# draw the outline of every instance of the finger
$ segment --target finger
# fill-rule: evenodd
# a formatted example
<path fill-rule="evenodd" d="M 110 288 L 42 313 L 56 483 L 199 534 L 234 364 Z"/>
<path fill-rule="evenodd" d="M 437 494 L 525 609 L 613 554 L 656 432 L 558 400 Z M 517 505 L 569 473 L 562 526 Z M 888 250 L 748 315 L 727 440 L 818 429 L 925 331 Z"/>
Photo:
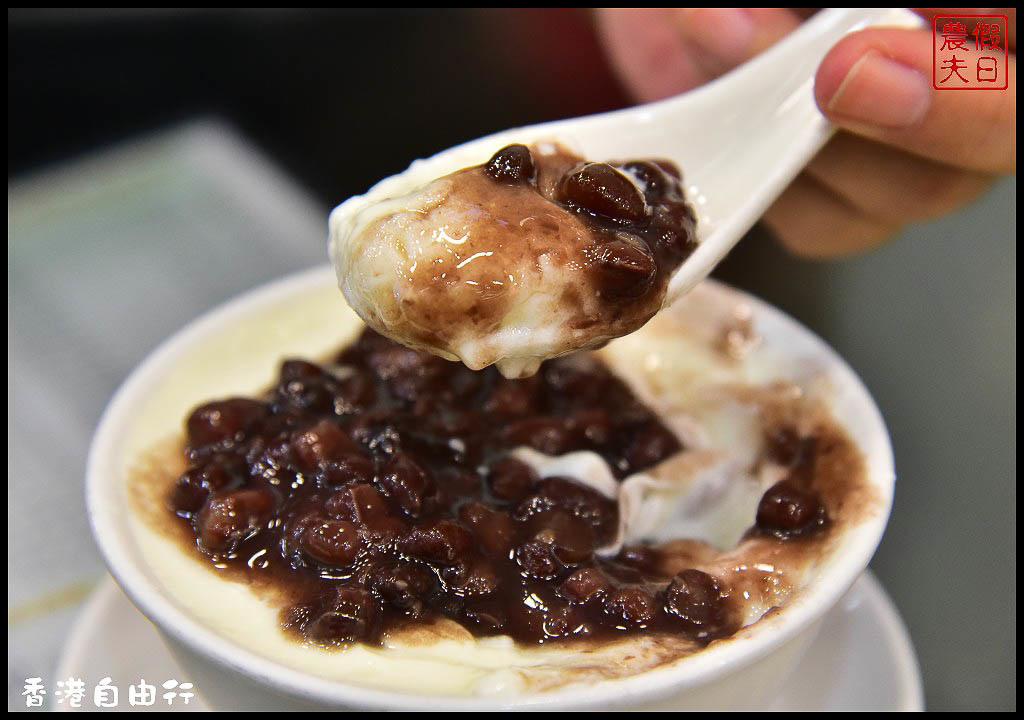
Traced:
<path fill-rule="evenodd" d="M 898 232 L 900 225 L 872 219 L 832 190 L 809 175 L 805 174 L 799 176 L 776 201 L 762 219 L 784 245 L 791 251 L 804 256 L 822 259 L 842 256 L 867 250 L 883 243 Z"/>
<path fill-rule="evenodd" d="M 681 42 L 675 22 L 675 10 L 666 8 L 644 9 L 598 9 L 596 16 L 596 27 L 613 69 L 627 90 L 640 102 L 648 102 L 680 93 L 699 85 L 704 80 L 691 59 L 687 46 Z"/>
<path fill-rule="evenodd" d="M 950 167 L 925 158 L 914 156 L 864 138 L 841 132 L 834 137 L 812 160 L 805 169 L 806 173 L 867 216 L 891 225 L 932 218 L 945 214 L 977 197 L 992 181 L 992 175 Z"/>
<path fill-rule="evenodd" d="M 663 8 L 643 9 L 599 9 L 596 14 L 596 27 L 613 69 L 623 84 L 638 101 L 647 102 L 678 94 L 707 82 L 768 47 L 800 23 L 797 16 L 784 9 L 704 9 L 696 11 Z"/>
<path fill-rule="evenodd" d="M 1010 52 L 1015 52 L 1015 42 L 1016 8 L 915 8 L 916 12 L 931 21 L 937 16 L 961 16 L 984 15 L 1001 15 L 1007 17 L 1007 42 Z"/>
<path fill-rule="evenodd" d="M 714 79 L 770 47 L 800 24 L 802 18 L 784 8 L 682 8 L 677 17 L 677 24 L 684 41 L 689 44 L 692 60 L 706 80 Z"/>
<path fill-rule="evenodd" d="M 1016 108 L 1015 57 L 1010 57 L 1008 70 L 1011 81 L 1007 90 L 966 92 L 937 91 L 932 88 L 932 35 L 930 31 L 887 28 L 875 28 L 852 34 L 840 41 L 825 57 L 816 75 L 815 96 L 820 108 L 833 122 L 854 133 L 940 162 L 981 172 L 1006 173 L 1015 172 Z"/>

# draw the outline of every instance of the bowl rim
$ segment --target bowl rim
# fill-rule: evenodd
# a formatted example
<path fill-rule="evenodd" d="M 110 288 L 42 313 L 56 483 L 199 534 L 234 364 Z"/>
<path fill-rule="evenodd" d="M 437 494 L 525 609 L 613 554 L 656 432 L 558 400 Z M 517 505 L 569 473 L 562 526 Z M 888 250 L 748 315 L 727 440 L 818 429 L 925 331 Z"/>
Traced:
<path fill-rule="evenodd" d="M 640 701 L 648 702 L 707 684 L 749 666 L 809 628 L 837 602 L 866 567 L 881 539 L 891 511 L 895 477 L 891 442 L 881 413 L 861 380 L 836 352 L 802 324 L 760 299 L 714 280 L 705 281 L 717 292 L 730 293 L 751 306 L 755 318 L 768 318 L 800 336 L 828 369 L 830 379 L 848 389 L 870 438 L 871 458 L 864 451 L 868 483 L 880 492 L 882 504 L 875 512 L 844 532 L 842 556 L 829 559 L 821 580 L 797 596 L 783 611 L 766 616 L 725 643 L 712 645 L 697 653 L 635 675 L 568 686 L 543 692 L 512 696 L 459 696 L 410 693 L 334 681 L 295 670 L 238 645 L 183 612 L 149 576 L 117 538 L 119 523 L 129 522 L 117 506 L 123 481 L 116 469 L 122 428 L 131 420 L 133 408 L 187 350 L 236 320 L 267 308 L 298 293 L 334 280 L 333 269 L 325 265 L 284 276 L 245 292 L 197 318 L 170 336 L 137 365 L 106 406 L 91 444 L 86 471 L 86 508 L 92 532 L 111 574 L 137 608 L 161 630 L 190 651 L 287 696 L 330 705 L 379 709 L 412 710 L 434 707 L 465 710 L 512 708 L 575 708 L 621 706 Z"/>

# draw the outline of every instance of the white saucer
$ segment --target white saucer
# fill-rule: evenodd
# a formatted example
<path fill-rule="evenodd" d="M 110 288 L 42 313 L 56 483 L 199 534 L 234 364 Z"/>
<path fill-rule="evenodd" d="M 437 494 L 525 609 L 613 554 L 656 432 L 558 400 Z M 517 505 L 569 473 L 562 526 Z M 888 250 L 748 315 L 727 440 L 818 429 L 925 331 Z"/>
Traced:
<path fill-rule="evenodd" d="M 858 579 L 846 596 L 825 616 L 820 633 L 768 709 L 772 711 L 918 711 L 923 709 L 923 693 L 919 667 L 907 632 L 893 604 L 875 578 L 868 571 Z M 87 692 L 81 710 L 96 710 L 92 703 L 92 688 L 106 676 L 120 689 L 119 709 L 203 711 L 208 709 L 197 696 L 184 706 L 178 698 L 170 707 L 160 697 L 164 681 L 192 682 L 201 694 L 202 678 L 184 678 L 153 626 L 141 615 L 110 578 L 106 579 L 87 601 L 62 652 L 56 675 L 49 687 L 56 688 L 57 679 L 83 678 Z M 129 706 L 128 687 L 142 679 L 158 689 L 158 702 L 151 707 Z M 56 710 L 76 710 L 50 700 Z"/>

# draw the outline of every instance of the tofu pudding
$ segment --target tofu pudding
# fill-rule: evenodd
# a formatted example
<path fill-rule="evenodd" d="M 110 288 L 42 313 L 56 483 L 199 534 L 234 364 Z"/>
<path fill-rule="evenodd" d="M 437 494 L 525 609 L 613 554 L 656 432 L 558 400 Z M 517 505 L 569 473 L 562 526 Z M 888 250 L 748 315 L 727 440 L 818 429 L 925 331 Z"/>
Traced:
<path fill-rule="evenodd" d="M 399 346 L 350 320 L 347 345 L 328 355 L 286 360 L 269 390 L 204 402 L 187 416 L 184 433 L 140 453 L 129 478 L 138 538 L 170 592 L 203 623 L 253 652 L 317 676 L 368 686 L 440 695 L 519 695 L 644 672 L 746 636 L 764 618 L 796 602 L 846 531 L 880 509 L 857 448 L 830 415 L 828 387 L 813 367 L 795 369 L 784 348 L 762 346 L 741 301 L 698 290 L 636 332 L 597 352 L 549 361 L 531 378 L 509 380 L 493 369 L 477 371 Z"/>
<path fill-rule="evenodd" d="M 398 188 L 353 199 L 338 207 L 330 217 L 330 251 L 345 298 L 368 326 L 399 343 L 480 369 L 495 363 L 505 377 L 532 376 L 544 359 L 598 346 L 639 328 L 661 309 L 670 275 L 695 248 L 695 216 L 684 197 L 678 168 L 664 160 L 588 162 L 556 144 L 508 145 L 486 162 L 417 186 Z"/>

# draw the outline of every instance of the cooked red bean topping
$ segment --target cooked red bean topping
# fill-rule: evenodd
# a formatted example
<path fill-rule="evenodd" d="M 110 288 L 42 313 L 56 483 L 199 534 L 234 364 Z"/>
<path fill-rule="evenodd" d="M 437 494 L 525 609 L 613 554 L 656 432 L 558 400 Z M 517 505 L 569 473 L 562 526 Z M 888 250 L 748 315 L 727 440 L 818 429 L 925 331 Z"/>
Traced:
<path fill-rule="evenodd" d="M 629 545 L 623 547 L 618 554 L 617 561 L 627 566 L 634 568 L 643 572 L 654 572 L 658 566 L 660 559 L 660 553 L 654 548 L 649 546 L 639 545 Z"/>
<path fill-rule="evenodd" d="M 524 577 L 540 580 L 554 580 L 563 574 L 564 568 L 555 555 L 554 549 L 550 544 L 537 540 L 532 540 L 521 545 L 515 549 L 514 557 L 519 566 Z"/>
<path fill-rule="evenodd" d="M 584 162 L 559 171 L 552 189 L 537 183 L 537 165 L 530 149 L 522 145 L 511 145 L 497 152 L 482 169 L 489 178 L 503 185 L 528 185 L 549 199 L 581 217 L 591 229 L 595 241 L 584 250 L 585 262 L 596 281 L 601 297 L 613 304 L 654 296 L 662 291 L 674 270 L 696 247 L 694 213 L 686 201 L 678 168 L 666 160 L 638 160 L 626 162 Z M 541 174 L 554 172 L 544 164 L 554 167 L 565 160 L 551 161 L 541 156 Z"/>
<path fill-rule="evenodd" d="M 426 599 L 436 590 L 438 584 L 436 576 L 424 566 L 409 562 L 399 561 L 375 570 L 369 577 L 368 585 L 372 592 L 379 597 L 392 608 L 409 615 L 418 616 L 423 613 Z"/>
<path fill-rule="evenodd" d="M 241 398 L 235 398 L 225 401 L 208 403 L 194 410 L 187 422 L 187 431 L 190 446 L 197 452 L 205 451 L 212 447 L 222 447 L 228 450 L 235 444 L 244 440 L 246 433 L 254 428 L 268 413 L 265 404 L 257 401 Z"/>
<path fill-rule="evenodd" d="M 603 457 L 617 478 L 652 467 L 680 450 L 678 439 L 593 356 L 551 360 L 532 378 L 510 382 L 491 369 L 480 372 L 405 349 L 368 330 L 329 367 L 300 360 L 285 361 L 277 384 L 261 399 L 234 398 L 202 405 L 188 418 L 186 457 L 190 465 L 168 494 L 172 510 L 192 528 L 198 549 L 222 567 L 260 576 L 296 598 L 282 613 L 283 624 L 309 641 L 327 644 L 380 641 L 383 631 L 448 617 L 478 635 L 504 633 L 525 644 L 643 632 L 681 633 L 706 641 L 733 631 L 735 623 L 715 578 L 691 569 L 673 578 L 660 574 L 661 552 L 648 545 L 628 545 L 612 558 L 596 552 L 614 540 L 618 524 L 617 503 L 568 477 L 543 477 L 508 453 L 523 445 L 553 454 L 589 449 Z M 793 480 L 774 487 L 760 504 L 755 531 L 788 538 L 819 527 L 826 515 L 814 491 Z M 781 433 L 771 454 L 796 474 L 813 459 L 813 443 Z M 644 165 L 648 185 L 664 178 L 662 169 Z"/>
<path fill-rule="evenodd" d="M 220 458 L 219 462 L 215 461 L 199 466 L 192 467 L 179 478 L 172 493 L 171 503 L 178 511 L 186 514 L 197 512 L 203 505 L 212 492 L 230 485 L 240 474 L 232 469 L 241 467 L 244 473 L 244 463 L 239 462 L 237 456 L 228 455 Z"/>
<path fill-rule="evenodd" d="M 273 495 L 266 490 L 252 489 L 241 489 L 211 494 L 195 517 L 195 528 L 201 547 L 207 551 L 216 553 L 230 551 L 241 541 L 259 532 L 264 522 L 268 519 L 276 504 Z"/>
<path fill-rule="evenodd" d="M 575 603 L 585 603 L 606 594 L 611 586 L 610 581 L 598 570 L 594 568 L 584 568 L 574 572 L 560 585 L 559 592 L 564 598 Z"/>
<path fill-rule="evenodd" d="M 346 567 L 353 565 L 356 561 L 362 548 L 362 542 L 355 524 L 342 520 L 324 520 L 310 525 L 303 534 L 302 544 L 308 554 L 325 566 Z"/>
<path fill-rule="evenodd" d="M 356 483 L 343 488 L 329 496 L 324 506 L 326 511 L 333 516 L 361 524 L 365 524 L 372 519 L 386 517 L 388 513 L 387 505 L 381 495 L 368 483 Z"/>
<path fill-rule="evenodd" d="M 589 246 L 585 251 L 588 261 L 600 278 L 603 292 L 609 297 L 635 297 L 641 295 L 649 288 L 655 277 L 657 270 L 657 264 L 649 247 L 642 242 L 619 239 Z"/>
<path fill-rule="evenodd" d="M 581 635 L 591 635 L 591 629 L 576 608 L 564 605 L 554 605 L 546 609 L 541 627 L 546 640 L 571 637 Z"/>
<path fill-rule="evenodd" d="M 738 628 L 739 622 L 728 602 L 727 597 L 716 578 L 702 571 L 694 569 L 688 569 L 679 573 L 674 577 L 665 594 L 664 609 L 679 621 L 683 629 L 701 640 L 709 641 L 732 633 Z"/>
<path fill-rule="evenodd" d="M 537 475 L 528 465 L 510 457 L 502 457 L 490 465 L 487 476 L 488 485 L 494 496 L 502 500 L 513 502 L 519 501 L 526 497 L 538 479 Z"/>
<path fill-rule="evenodd" d="M 379 598 L 365 588 L 342 586 L 335 588 L 332 599 L 320 603 L 320 607 L 310 614 L 309 618 L 299 626 L 307 638 L 329 644 L 356 641 L 371 641 L 378 635 L 381 622 L 382 604 Z"/>
<path fill-rule="evenodd" d="M 758 506 L 756 518 L 756 529 L 783 538 L 813 533 L 826 525 L 828 521 L 827 512 L 817 492 L 812 489 L 803 487 L 787 478 L 775 484 L 764 494 Z"/>
<path fill-rule="evenodd" d="M 459 511 L 459 520 L 465 525 L 472 530 L 482 550 L 491 557 L 500 558 L 508 558 L 517 534 L 517 527 L 515 522 L 509 514 L 492 508 L 481 502 L 473 501 L 462 506 Z"/>
<path fill-rule="evenodd" d="M 488 162 L 484 167 L 485 173 L 494 180 L 509 185 L 532 182 L 536 175 L 536 169 L 531 152 L 525 145 L 513 144 L 498 151 Z"/>
<path fill-rule="evenodd" d="M 591 162 L 586 163 L 564 176 L 556 194 L 557 199 L 576 210 L 629 224 L 638 224 L 647 219 L 647 208 L 644 196 L 636 185 L 620 171 L 606 163 Z"/>
<path fill-rule="evenodd" d="M 463 611 L 464 624 L 481 635 L 489 635 L 500 634 L 508 623 L 506 605 L 496 598 L 488 601 L 467 603 Z"/>
<path fill-rule="evenodd" d="M 419 518 L 428 512 L 435 493 L 433 482 L 425 469 L 402 450 L 394 450 L 382 468 L 378 481 L 385 495 L 392 499 L 406 515 L 412 518 Z"/>
<path fill-rule="evenodd" d="M 657 616 L 658 610 L 654 597 L 644 589 L 639 587 L 625 587 L 612 591 L 604 601 L 604 613 L 617 627 L 646 626 L 653 622 Z"/>

